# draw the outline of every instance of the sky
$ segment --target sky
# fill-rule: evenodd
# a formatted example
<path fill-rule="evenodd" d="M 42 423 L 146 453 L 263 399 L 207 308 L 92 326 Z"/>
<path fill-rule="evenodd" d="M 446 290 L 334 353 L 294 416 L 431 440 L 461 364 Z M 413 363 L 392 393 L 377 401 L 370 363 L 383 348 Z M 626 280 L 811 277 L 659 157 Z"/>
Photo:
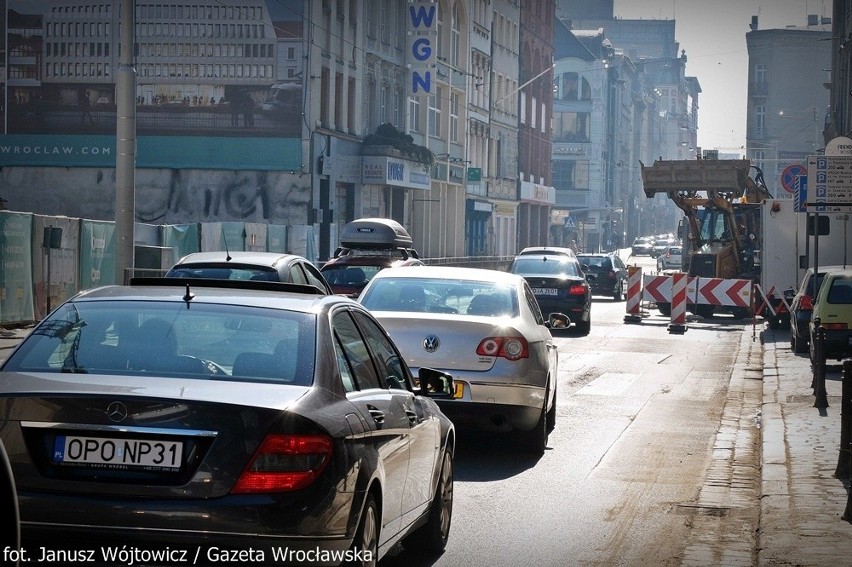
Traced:
<path fill-rule="evenodd" d="M 686 74 L 697 77 L 700 87 L 698 119 L 698 145 L 703 149 L 718 149 L 732 153 L 745 144 L 748 58 L 745 36 L 753 15 L 757 15 L 759 30 L 783 28 L 789 25 L 806 25 L 808 14 L 832 17 L 832 0 L 614 0 L 615 16 L 625 19 L 675 19 L 675 38 L 687 55 Z"/>

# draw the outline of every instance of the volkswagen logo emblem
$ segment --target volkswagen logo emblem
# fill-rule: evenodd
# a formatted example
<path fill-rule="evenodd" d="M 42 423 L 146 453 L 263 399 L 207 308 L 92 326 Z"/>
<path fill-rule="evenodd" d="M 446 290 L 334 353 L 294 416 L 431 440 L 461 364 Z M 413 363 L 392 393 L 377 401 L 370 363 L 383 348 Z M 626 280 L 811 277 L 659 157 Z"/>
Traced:
<path fill-rule="evenodd" d="M 112 422 L 119 423 L 125 420 L 128 415 L 128 411 L 126 406 L 122 402 L 116 401 L 109 404 L 106 411 L 106 415 Z"/>
<path fill-rule="evenodd" d="M 428 335 L 423 341 L 423 345 L 424 349 L 428 352 L 433 353 L 439 349 L 440 345 L 440 339 L 435 335 Z"/>

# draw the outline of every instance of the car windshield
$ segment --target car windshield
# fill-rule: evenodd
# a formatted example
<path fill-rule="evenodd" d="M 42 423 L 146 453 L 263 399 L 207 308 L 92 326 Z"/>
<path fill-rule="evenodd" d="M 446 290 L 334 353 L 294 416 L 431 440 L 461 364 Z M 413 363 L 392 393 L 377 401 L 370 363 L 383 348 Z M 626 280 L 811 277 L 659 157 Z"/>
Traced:
<path fill-rule="evenodd" d="M 369 310 L 378 311 L 423 312 L 468 315 L 517 317 L 519 312 L 516 294 L 511 286 L 494 282 L 454 280 L 439 278 L 381 278 L 374 281 L 359 300 Z"/>
<path fill-rule="evenodd" d="M 549 275 L 574 276 L 581 277 L 580 269 L 578 263 L 575 261 L 560 257 L 536 256 L 537 257 L 530 256 L 528 257 L 519 257 L 514 260 L 511 269 L 512 273 L 518 274 L 526 276 L 531 275 Z"/>
<path fill-rule="evenodd" d="M 248 280 L 281 281 L 277 271 L 271 268 L 266 268 L 261 266 L 245 265 L 223 266 L 191 265 L 179 265 L 174 267 L 167 272 L 166 277 L 183 278 L 215 279 L 232 280 Z"/>
<path fill-rule="evenodd" d="M 317 316 L 313 314 L 233 305 L 191 304 L 157 301 L 67 302 L 35 329 L 3 366 L 3 371 L 103 374 L 272 382 L 305 385 L 312 384 Z"/>

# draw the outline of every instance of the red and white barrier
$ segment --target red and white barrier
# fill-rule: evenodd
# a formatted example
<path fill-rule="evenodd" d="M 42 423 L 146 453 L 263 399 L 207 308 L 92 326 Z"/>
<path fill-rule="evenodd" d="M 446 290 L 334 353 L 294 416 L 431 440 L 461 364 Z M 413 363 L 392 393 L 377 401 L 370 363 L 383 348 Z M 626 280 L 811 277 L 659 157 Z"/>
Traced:
<path fill-rule="evenodd" d="M 742 279 L 733 279 L 701 278 L 699 283 L 698 294 L 698 303 L 711 305 L 741 307 L 749 307 L 751 304 L 751 281 Z"/>
<path fill-rule="evenodd" d="M 751 280 L 688 277 L 686 290 L 688 303 L 693 303 L 722 306 L 747 307 L 751 305 Z M 672 276 L 644 276 L 644 292 L 652 301 L 672 303 Z"/>
<path fill-rule="evenodd" d="M 650 275 L 643 278 L 644 289 L 643 294 L 646 299 L 656 302 L 660 302 L 671 303 L 671 294 L 672 276 Z"/>
<path fill-rule="evenodd" d="M 625 322 L 641 322 L 640 306 L 642 297 L 642 271 L 641 267 L 635 266 L 628 266 L 628 284 L 627 293 Z"/>
<path fill-rule="evenodd" d="M 668 328 L 669 332 L 676 332 L 683 333 L 686 329 L 686 313 L 688 276 L 683 273 L 677 273 L 672 276 L 671 293 L 671 321 Z"/>

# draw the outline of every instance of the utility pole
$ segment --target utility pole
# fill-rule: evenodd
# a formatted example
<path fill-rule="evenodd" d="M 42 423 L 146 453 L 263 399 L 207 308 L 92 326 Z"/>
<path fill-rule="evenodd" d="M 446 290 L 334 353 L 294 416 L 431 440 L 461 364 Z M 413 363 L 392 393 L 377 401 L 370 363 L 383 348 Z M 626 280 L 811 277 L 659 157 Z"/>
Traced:
<path fill-rule="evenodd" d="M 134 266 L 135 179 L 136 139 L 136 72 L 133 61 L 135 34 L 135 0 L 121 0 L 120 23 L 120 59 L 116 87 L 117 118 L 116 139 L 117 156 L 116 161 L 116 198 L 115 239 L 116 245 L 115 268 L 115 282 L 120 285 L 124 284 L 126 271 Z"/>

